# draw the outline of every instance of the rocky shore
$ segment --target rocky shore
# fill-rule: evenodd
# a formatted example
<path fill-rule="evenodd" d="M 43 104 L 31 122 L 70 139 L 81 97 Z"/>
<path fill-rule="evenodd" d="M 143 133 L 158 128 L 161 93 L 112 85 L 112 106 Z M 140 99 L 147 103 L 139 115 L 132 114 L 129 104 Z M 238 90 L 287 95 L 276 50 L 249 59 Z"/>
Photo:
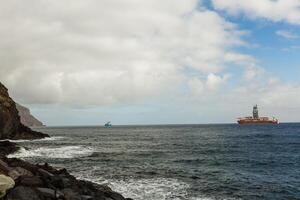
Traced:
<path fill-rule="evenodd" d="M 14 152 L 20 148 L 17 145 L 8 141 L 0 142 L 0 199 L 7 200 L 131 200 L 125 198 L 121 195 L 111 190 L 108 186 L 100 185 L 90 182 L 76 179 L 76 178 L 68 173 L 66 169 L 55 169 L 46 163 L 42 165 L 35 165 L 16 158 L 7 158 L 6 155 Z"/>
<path fill-rule="evenodd" d="M 66 169 L 55 169 L 46 163 L 42 165 L 29 163 L 20 159 L 12 158 L 7 158 L 7 155 L 17 151 L 21 148 L 16 144 L 7 140 L 3 141 L 5 139 L 11 139 L 15 140 L 22 139 L 38 139 L 48 137 L 50 135 L 34 131 L 22 124 L 16 107 L 16 103 L 9 97 L 8 90 L 0 82 L 0 141 L 0 167 L 0 199 L 5 200 L 129 200 L 131 199 L 126 199 L 121 195 L 111 190 L 108 186 L 96 184 L 91 182 L 81 180 L 77 180 L 74 176 L 70 175 Z"/>

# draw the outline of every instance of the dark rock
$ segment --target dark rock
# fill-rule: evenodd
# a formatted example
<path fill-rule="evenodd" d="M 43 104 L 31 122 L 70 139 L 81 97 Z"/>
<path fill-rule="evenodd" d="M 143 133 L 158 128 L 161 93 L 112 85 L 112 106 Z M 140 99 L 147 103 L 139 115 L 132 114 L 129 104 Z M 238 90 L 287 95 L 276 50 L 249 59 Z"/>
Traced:
<path fill-rule="evenodd" d="M 80 195 L 80 194 L 76 192 L 69 188 L 65 188 L 67 189 L 63 189 L 62 192 L 64 195 L 65 200 L 81 200 Z"/>
<path fill-rule="evenodd" d="M 8 172 L 8 175 L 15 180 L 17 180 L 19 177 L 24 176 L 32 177 L 34 175 L 31 172 L 21 167 L 16 167 L 12 169 Z"/>
<path fill-rule="evenodd" d="M 17 186 L 8 192 L 7 197 L 6 195 L 5 200 L 42 200 L 35 190 L 29 187 L 19 186 Z"/>
<path fill-rule="evenodd" d="M 19 150 L 21 148 L 18 145 L 12 142 L 8 141 L 0 141 L 0 154 L 3 155 L 7 155 L 15 152 Z"/>
<path fill-rule="evenodd" d="M 56 199 L 56 191 L 52 189 L 46 188 L 36 188 L 36 189 L 40 194 L 41 196 L 52 199 Z"/>
<path fill-rule="evenodd" d="M 43 169 L 38 169 L 38 171 L 41 175 L 42 177 L 46 178 L 50 178 L 54 176 L 53 174 Z"/>
<path fill-rule="evenodd" d="M 107 196 L 114 200 L 126 200 L 123 196 L 118 193 L 114 192 L 110 192 L 106 194 L 108 195 Z"/>
<path fill-rule="evenodd" d="M 81 198 L 81 200 L 92 200 L 95 199 L 91 196 L 86 195 L 82 195 Z"/>
<path fill-rule="evenodd" d="M 36 174 L 38 169 L 39 169 L 36 165 L 26 162 L 20 159 L 14 158 L 9 159 L 5 158 L 4 161 L 9 164 L 9 166 L 13 168 L 20 167 L 25 169 L 29 171 L 33 174 L 35 175 Z"/>
<path fill-rule="evenodd" d="M 44 185 L 44 184 L 41 178 L 37 176 L 27 177 L 23 177 L 24 176 L 20 177 L 20 178 L 17 184 L 20 185 L 27 186 L 36 187 L 40 187 Z"/>
<path fill-rule="evenodd" d="M 8 174 L 11 169 L 7 163 L 0 159 L 0 172 L 2 172 L 2 174 L 8 175 Z"/>
<path fill-rule="evenodd" d="M 8 192 L 6 199 L 15 200 L 31 199 L 36 200 L 50 200 L 54 199 L 75 200 L 87 200 L 91 199 L 98 200 L 127 200 L 121 195 L 113 191 L 107 186 L 81 180 L 77 180 L 74 176 L 70 175 L 67 170 L 63 169 L 58 170 L 54 168 L 47 164 L 43 165 L 34 165 L 26 162 L 19 159 L 12 158 L 8 158 L 4 157 L 1 161 L 3 166 L 9 171 L 13 170 L 19 173 L 17 180 L 15 181 L 16 187 Z M 32 193 L 33 197 L 28 199 L 27 189 Z"/>
<path fill-rule="evenodd" d="M 7 88 L 2 84 L 0 82 L 0 139 L 37 139 L 46 137 L 50 137 L 46 134 L 45 134 L 38 132 L 32 130 L 21 123 L 20 118 L 20 117 L 16 108 L 16 104 L 15 103 L 9 96 Z"/>
<path fill-rule="evenodd" d="M 60 188 L 60 189 L 64 188 L 64 185 L 63 178 L 62 178 L 58 176 L 53 176 L 52 178 L 51 176 L 50 183 L 50 184 L 56 188 Z"/>

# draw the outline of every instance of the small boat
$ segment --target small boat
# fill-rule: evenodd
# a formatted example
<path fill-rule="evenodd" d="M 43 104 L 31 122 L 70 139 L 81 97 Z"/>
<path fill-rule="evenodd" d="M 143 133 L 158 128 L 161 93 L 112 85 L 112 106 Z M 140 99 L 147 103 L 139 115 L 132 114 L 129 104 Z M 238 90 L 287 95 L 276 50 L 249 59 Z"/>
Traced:
<path fill-rule="evenodd" d="M 111 122 L 108 122 L 103 126 L 108 127 L 112 127 L 112 126 Z"/>

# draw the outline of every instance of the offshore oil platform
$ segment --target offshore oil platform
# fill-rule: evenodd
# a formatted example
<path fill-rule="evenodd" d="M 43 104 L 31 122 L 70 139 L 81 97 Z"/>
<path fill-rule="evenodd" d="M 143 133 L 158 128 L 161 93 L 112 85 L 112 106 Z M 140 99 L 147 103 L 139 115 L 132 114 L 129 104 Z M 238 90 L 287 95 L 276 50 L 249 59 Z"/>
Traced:
<path fill-rule="evenodd" d="M 253 107 L 253 116 L 243 117 L 238 118 L 237 122 L 239 123 L 237 124 L 277 124 L 279 123 L 277 118 L 271 117 L 273 118 L 267 117 L 259 117 L 258 110 L 258 106 L 256 105 L 254 106 Z"/>

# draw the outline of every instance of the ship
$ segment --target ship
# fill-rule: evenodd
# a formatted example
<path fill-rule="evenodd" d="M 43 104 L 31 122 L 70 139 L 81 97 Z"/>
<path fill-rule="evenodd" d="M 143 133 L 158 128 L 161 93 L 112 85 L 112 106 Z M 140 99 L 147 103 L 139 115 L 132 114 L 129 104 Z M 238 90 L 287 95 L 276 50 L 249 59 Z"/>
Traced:
<path fill-rule="evenodd" d="M 280 123 L 277 121 L 279 120 L 274 117 L 270 118 L 271 117 L 259 117 L 258 110 L 258 106 L 257 105 L 253 106 L 253 116 L 243 117 L 238 118 L 237 122 L 239 123 L 237 124 L 276 124 Z"/>
<path fill-rule="evenodd" d="M 112 126 L 111 122 L 107 122 L 104 126 L 105 127 L 112 127 Z"/>

